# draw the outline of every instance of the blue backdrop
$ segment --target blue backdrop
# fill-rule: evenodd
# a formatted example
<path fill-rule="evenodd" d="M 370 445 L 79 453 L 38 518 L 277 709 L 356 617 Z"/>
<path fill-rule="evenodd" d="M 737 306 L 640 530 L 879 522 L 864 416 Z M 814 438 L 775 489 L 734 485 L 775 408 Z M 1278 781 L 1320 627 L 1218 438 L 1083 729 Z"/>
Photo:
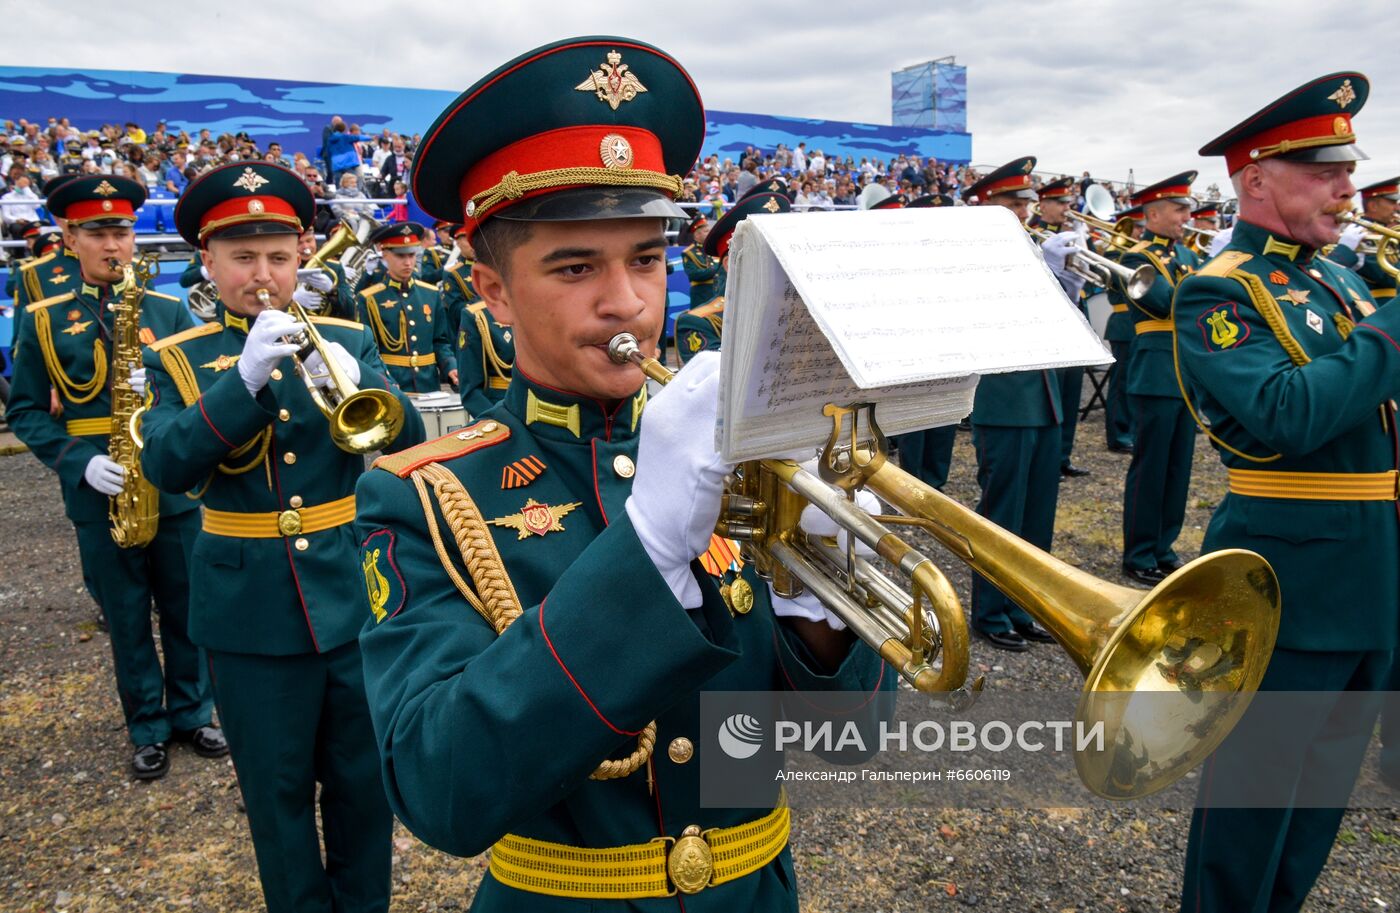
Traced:
<path fill-rule="evenodd" d="M 44 124 L 49 117 L 68 117 L 73 125 L 85 130 L 132 120 L 149 132 L 163 118 L 172 131 L 185 130 L 193 136 L 206 127 L 215 135 L 245 131 L 262 146 L 275 139 L 287 150 L 316 155 L 325 123 L 336 114 L 374 134 L 386 127 L 399 134 L 421 133 L 456 94 L 448 91 L 135 71 L 0 67 L 0 120 L 24 118 Z M 821 149 L 826 155 L 888 157 L 902 152 L 962 163 L 971 160 L 971 137 L 968 133 L 710 110 L 703 154 L 716 153 L 734 158 L 749 144 L 770 150 L 783 142 L 790 148 L 806 140 L 809 150 Z"/>

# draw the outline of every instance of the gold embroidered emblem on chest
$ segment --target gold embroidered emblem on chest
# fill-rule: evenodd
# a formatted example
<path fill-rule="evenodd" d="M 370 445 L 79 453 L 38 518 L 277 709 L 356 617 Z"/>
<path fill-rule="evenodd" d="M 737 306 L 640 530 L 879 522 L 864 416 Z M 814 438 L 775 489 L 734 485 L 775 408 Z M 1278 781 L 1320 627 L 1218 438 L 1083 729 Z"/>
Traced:
<path fill-rule="evenodd" d="M 565 531 L 561 519 L 580 506 L 583 502 L 575 502 L 557 506 L 544 504 L 528 498 L 520 513 L 489 520 L 489 524 L 515 529 L 518 533 L 518 540 L 524 540 L 532 535 L 543 536 L 549 533 Z"/>

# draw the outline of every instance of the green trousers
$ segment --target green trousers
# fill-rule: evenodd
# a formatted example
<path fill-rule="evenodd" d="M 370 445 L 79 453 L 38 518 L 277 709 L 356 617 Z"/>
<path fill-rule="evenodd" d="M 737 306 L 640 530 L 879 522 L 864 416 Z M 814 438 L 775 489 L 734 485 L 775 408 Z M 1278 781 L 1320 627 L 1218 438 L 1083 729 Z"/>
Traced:
<path fill-rule="evenodd" d="M 952 425 L 897 435 L 897 444 L 901 468 L 933 487 L 941 490 L 946 483 L 950 469 L 952 452 L 956 435 L 956 425 Z"/>
<path fill-rule="evenodd" d="M 1178 559 L 1173 547 L 1184 521 L 1195 443 L 1195 426 L 1181 398 L 1133 395 L 1129 397 L 1133 410 L 1135 433 L 1132 456 L 1125 482 L 1123 520 L 1123 566 L 1148 570 Z"/>
<path fill-rule="evenodd" d="M 1383 778 L 1393 789 L 1400 790 L 1400 651 L 1396 651 L 1398 657 L 1393 661 L 1387 688 L 1389 692 L 1385 699 L 1381 721 L 1381 740 L 1380 771 Z"/>
<path fill-rule="evenodd" d="M 1079 419 L 1084 373 L 1083 367 L 1059 369 L 1061 396 L 1061 468 L 1071 465 L 1073 447 Z"/>
<path fill-rule="evenodd" d="M 1212 807 L 1228 804 L 1232 784 L 1248 784 L 1256 774 L 1260 756 L 1267 756 L 1272 777 L 1287 772 L 1297 792 L 1308 793 L 1310 780 L 1333 786 L 1354 783 L 1372 733 L 1380 696 L 1369 713 L 1357 713 L 1355 704 L 1329 708 L 1326 692 L 1375 691 L 1386 687 L 1391 651 L 1349 652 L 1308 652 L 1276 648 L 1259 690 L 1309 692 L 1302 711 L 1285 727 L 1256 723 L 1250 710 L 1202 769 L 1199 805 L 1192 817 L 1180 909 L 1184 913 L 1294 913 L 1300 909 L 1327 860 L 1344 813 L 1344 808 L 1246 808 Z"/>
<path fill-rule="evenodd" d="M 189 562 L 200 518 L 197 511 L 161 518 L 156 537 L 146 547 L 121 549 L 112 541 L 109 523 L 76 523 L 75 527 L 85 587 L 107 618 L 118 693 L 130 739 L 135 746 L 167 741 L 173 729 L 189 730 L 211 723 L 212 701 L 201 653 L 188 637 Z M 156 610 L 164 659 L 164 670 L 157 654 L 151 622 L 152 603 Z"/>
<path fill-rule="evenodd" d="M 982 492 L 976 513 L 1048 552 L 1052 543 L 1060 477 L 1060 430 L 1058 425 L 1038 427 L 1011 427 L 973 424 L 973 441 L 978 461 L 978 481 Z M 1034 619 L 975 572 L 972 579 L 972 627 L 984 633 L 1004 633 L 1031 623 Z"/>
<path fill-rule="evenodd" d="M 1105 405 L 1106 436 L 1108 447 L 1132 448 L 1134 431 L 1126 390 L 1126 365 L 1131 351 L 1131 340 L 1109 341 L 1110 351 L 1116 362 L 1109 366 L 1106 382 Z"/>
<path fill-rule="evenodd" d="M 383 790 L 375 738 L 368 713 L 358 644 L 353 641 L 326 653 L 270 656 L 208 651 L 214 691 L 247 813 L 268 913 L 346 913 L 388 910 L 390 890 L 392 816 Z M 321 785 L 319 805 L 325 840 L 325 861 L 317 831 L 317 783 Z"/>

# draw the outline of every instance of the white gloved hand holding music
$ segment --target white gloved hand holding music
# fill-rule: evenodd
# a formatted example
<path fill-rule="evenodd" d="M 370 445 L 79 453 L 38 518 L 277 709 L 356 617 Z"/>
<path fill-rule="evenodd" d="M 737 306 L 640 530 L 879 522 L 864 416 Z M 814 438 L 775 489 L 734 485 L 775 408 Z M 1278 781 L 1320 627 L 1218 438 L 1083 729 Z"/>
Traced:
<path fill-rule="evenodd" d="M 84 470 L 84 478 L 88 485 L 103 495 L 114 496 L 122 491 L 125 478 L 125 469 L 105 454 L 99 454 L 91 457 Z"/>
<path fill-rule="evenodd" d="M 147 383 L 147 376 L 145 367 L 137 367 L 130 370 L 128 382 L 132 390 L 139 396 L 144 397 Z"/>
<path fill-rule="evenodd" d="M 803 618 L 815 622 L 824 622 L 835 630 L 845 630 L 846 624 L 828 609 L 809 591 L 805 590 L 795 598 L 779 597 L 770 587 L 770 598 L 775 616 Z M 802 530 L 812 536 L 835 538 L 837 547 L 844 554 L 850 534 L 828 515 L 814 505 L 808 505 L 803 511 L 799 523 Z M 855 505 L 869 514 L 878 514 L 881 510 L 879 500 L 871 492 L 861 489 L 856 492 Z M 868 560 L 875 558 L 875 552 L 857 538 L 854 549 L 856 555 Z M 815 468 L 803 465 L 815 474 Z"/>
<path fill-rule="evenodd" d="M 304 331 L 305 326 L 285 312 L 269 308 L 261 312 L 254 321 L 237 364 L 237 369 L 249 393 L 254 396 L 268 383 L 272 371 L 284 358 L 297 352 L 300 346 L 286 341 L 282 337 Z"/>
<path fill-rule="evenodd" d="M 689 564 L 707 550 L 719 515 L 725 475 L 734 468 L 715 451 L 713 430 L 717 419 L 720 357 L 718 352 L 700 352 L 647 405 L 641 429 L 636 471 L 626 509 L 645 551 L 683 608 L 698 608 L 703 600 L 702 593 Z"/>
<path fill-rule="evenodd" d="M 334 286 L 334 281 L 329 273 L 322 269 L 297 269 L 297 282 L 311 288 L 318 292 L 329 292 Z"/>
<path fill-rule="evenodd" d="M 361 375 L 360 364 L 342 344 L 327 340 L 326 347 L 335 358 L 352 383 L 358 385 Z M 330 375 L 326 368 L 325 363 L 319 351 L 311 351 L 303 361 L 303 366 L 316 386 L 325 388 L 330 385 Z"/>
<path fill-rule="evenodd" d="M 1361 242 L 1366 238 L 1367 232 L 1365 228 L 1359 225 L 1347 223 L 1343 229 L 1337 243 L 1350 249 L 1356 251 Z"/>

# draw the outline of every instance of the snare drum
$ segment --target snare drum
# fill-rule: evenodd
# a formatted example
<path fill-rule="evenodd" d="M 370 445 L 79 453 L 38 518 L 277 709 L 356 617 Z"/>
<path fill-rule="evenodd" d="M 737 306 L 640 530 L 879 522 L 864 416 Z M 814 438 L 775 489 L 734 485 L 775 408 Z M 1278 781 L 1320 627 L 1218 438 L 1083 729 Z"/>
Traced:
<path fill-rule="evenodd" d="M 468 416 L 457 395 L 448 391 L 410 396 L 423 421 L 428 441 L 434 439 L 465 427 L 468 423 Z"/>

